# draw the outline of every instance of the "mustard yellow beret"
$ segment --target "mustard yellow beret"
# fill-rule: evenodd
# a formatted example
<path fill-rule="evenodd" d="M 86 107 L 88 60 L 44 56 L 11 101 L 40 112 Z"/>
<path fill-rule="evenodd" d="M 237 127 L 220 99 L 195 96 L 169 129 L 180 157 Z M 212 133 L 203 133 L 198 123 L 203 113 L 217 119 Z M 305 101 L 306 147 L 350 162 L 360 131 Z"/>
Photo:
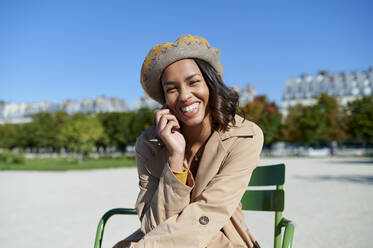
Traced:
<path fill-rule="evenodd" d="M 140 81 L 145 91 L 148 95 L 159 103 L 164 104 L 165 101 L 160 81 L 163 70 L 169 65 L 179 60 L 189 58 L 197 58 L 208 62 L 217 72 L 223 79 L 223 68 L 220 61 L 220 53 L 218 49 L 210 46 L 206 39 L 201 37 L 186 34 L 181 36 L 173 42 L 167 42 L 158 44 L 153 47 L 146 56 L 141 69 L 141 74 Z"/>

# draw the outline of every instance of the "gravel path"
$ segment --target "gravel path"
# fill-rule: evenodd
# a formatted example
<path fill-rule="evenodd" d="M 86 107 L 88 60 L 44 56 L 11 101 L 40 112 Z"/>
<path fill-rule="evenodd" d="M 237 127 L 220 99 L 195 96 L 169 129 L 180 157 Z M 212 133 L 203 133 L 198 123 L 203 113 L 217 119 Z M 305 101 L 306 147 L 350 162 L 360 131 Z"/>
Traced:
<path fill-rule="evenodd" d="M 137 173 L 135 168 L 130 168 L 101 170 L 58 172 L 32 172 L 10 171 L 0 172 L 0 246 L 6 248 L 37 248 L 48 247 L 61 248 L 92 247 L 99 218 L 106 210 L 117 207 L 133 207 L 138 190 Z M 275 159 L 263 159 L 260 164 L 286 163 L 287 171 L 285 188 L 286 196 L 286 204 L 284 216 L 296 222 L 294 247 L 372 247 L 369 243 L 370 236 L 373 232 L 373 160 L 349 158 L 327 159 L 277 158 Z M 245 212 L 246 222 L 263 247 L 273 247 L 273 213 Z M 109 247 L 138 227 L 139 223 L 136 216 L 116 216 L 108 222 L 104 240 L 103 247 Z"/>

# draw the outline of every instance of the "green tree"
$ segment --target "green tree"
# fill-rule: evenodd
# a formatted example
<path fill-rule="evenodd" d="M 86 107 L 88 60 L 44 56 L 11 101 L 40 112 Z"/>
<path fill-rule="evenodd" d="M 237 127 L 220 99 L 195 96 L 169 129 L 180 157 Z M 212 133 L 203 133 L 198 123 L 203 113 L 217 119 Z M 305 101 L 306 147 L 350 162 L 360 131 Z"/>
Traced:
<path fill-rule="evenodd" d="M 154 124 L 154 120 L 155 114 L 153 110 L 146 108 L 142 108 L 134 112 L 131 116 L 131 134 L 129 138 L 129 145 L 135 145 L 136 140 L 139 135 L 146 129 L 152 125 Z"/>
<path fill-rule="evenodd" d="M 77 114 L 67 121 L 60 131 L 59 136 L 58 136 L 61 143 L 65 147 L 86 156 L 89 152 L 93 150 L 97 141 L 104 138 L 105 135 L 104 130 L 99 120 L 95 116 L 89 115 Z"/>
<path fill-rule="evenodd" d="M 263 131 L 264 135 L 264 145 L 270 146 L 273 142 L 278 141 L 281 124 L 282 116 L 276 103 L 268 101 L 267 96 L 256 96 L 253 101 L 247 103 L 245 106 L 241 107 L 242 112 L 244 113 L 245 117 L 259 125 Z"/>
<path fill-rule="evenodd" d="M 299 104 L 296 105 L 289 108 L 288 113 L 281 127 L 280 134 L 281 140 L 286 141 L 290 143 L 299 143 L 301 139 L 302 134 L 302 130 L 299 129 L 299 124 L 298 119 L 302 116 L 303 110 L 303 105 Z"/>
<path fill-rule="evenodd" d="M 16 124 L 15 125 L 16 132 L 15 137 L 16 143 L 16 147 L 25 148 L 36 148 L 37 146 L 37 140 L 35 135 L 37 128 L 37 126 L 32 122 L 28 122 L 30 123 Z"/>
<path fill-rule="evenodd" d="M 68 114 L 64 112 L 49 113 L 45 112 L 41 112 L 33 116 L 33 123 L 35 127 L 35 132 L 34 134 L 35 138 L 36 146 L 40 148 L 53 148 L 53 150 L 57 150 L 57 149 L 61 148 L 61 145 L 58 138 L 57 138 L 60 131 L 63 126 L 69 118 Z"/>
<path fill-rule="evenodd" d="M 320 109 L 323 115 L 322 122 L 323 127 L 320 139 L 329 143 L 329 146 L 332 141 L 342 141 L 346 140 L 347 136 L 346 129 L 347 129 L 346 120 L 346 116 L 345 112 L 338 102 L 336 98 L 328 95 L 324 93 L 319 95 L 317 101 L 317 105 Z"/>
<path fill-rule="evenodd" d="M 319 106 L 316 105 L 312 106 L 304 106 L 299 104 L 290 108 L 287 116 L 283 125 L 281 129 L 282 139 L 288 142 L 308 145 L 313 144 L 320 140 L 322 133 L 324 124 L 324 116 Z"/>
<path fill-rule="evenodd" d="M 135 144 L 137 138 L 141 133 L 144 130 L 154 123 L 154 113 L 151 109 L 143 108 L 136 111 L 130 112 L 106 113 L 102 113 L 98 115 L 98 119 L 99 118 L 104 128 L 109 140 L 108 145 L 113 146 L 120 150 L 124 152 L 127 146 Z"/>
<path fill-rule="evenodd" d="M 114 146 L 118 149 L 124 152 L 129 143 L 129 138 L 131 135 L 130 125 L 131 123 L 131 112 L 113 112 L 111 113 L 106 113 L 100 114 L 98 118 L 99 118 L 104 128 L 106 134 L 108 138 L 107 144 L 110 146 Z"/>
<path fill-rule="evenodd" d="M 7 123 L 6 124 L 0 125 L 0 147 L 2 148 L 11 149 L 17 146 L 18 136 L 17 138 L 18 129 L 16 125 Z"/>
<path fill-rule="evenodd" d="M 71 117 L 68 113 L 61 111 L 56 111 L 52 116 L 53 129 L 52 134 L 54 138 L 53 139 L 53 143 L 52 147 L 57 150 L 58 150 L 63 147 L 63 145 L 60 141 L 58 137 L 59 137 L 59 133 L 60 133 L 63 127 Z"/>
<path fill-rule="evenodd" d="M 329 96 L 323 92 L 319 96 L 315 105 L 311 106 L 296 105 L 290 108 L 285 120 L 281 129 L 282 139 L 291 143 L 298 143 L 306 145 L 317 144 L 321 142 L 326 142 L 330 147 L 332 141 L 343 141 L 347 138 L 346 131 L 346 117 L 344 109 L 339 104 L 336 98 Z"/>
<path fill-rule="evenodd" d="M 348 104 L 348 110 L 349 114 L 348 121 L 348 130 L 351 140 L 361 142 L 365 145 L 373 142 L 373 96 L 366 96 L 362 98 L 349 103 Z"/>

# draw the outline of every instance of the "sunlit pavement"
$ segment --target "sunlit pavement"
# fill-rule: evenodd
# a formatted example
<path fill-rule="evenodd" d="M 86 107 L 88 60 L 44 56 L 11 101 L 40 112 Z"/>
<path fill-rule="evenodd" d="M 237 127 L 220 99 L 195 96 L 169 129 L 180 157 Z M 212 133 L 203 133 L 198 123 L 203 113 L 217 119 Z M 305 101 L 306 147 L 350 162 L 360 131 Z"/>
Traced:
<path fill-rule="evenodd" d="M 0 172 L 0 247 L 16 248 L 23 247 L 32 248 L 49 247 L 60 248 L 92 247 L 99 217 L 108 209 L 118 207 L 133 207 L 138 191 L 137 173 L 135 168 L 61 172 L 28 172 L 12 171 Z M 296 222 L 294 247 L 371 247 L 371 234 L 373 230 L 373 160 L 358 158 L 309 159 L 303 158 L 275 158 L 262 160 L 260 164 L 286 163 L 287 169 L 285 189 L 286 201 L 284 216 Z M 246 221 L 262 247 L 273 247 L 273 213 L 249 212 L 245 213 Z M 104 238 L 103 247 L 110 247 L 118 240 L 129 234 L 138 227 L 139 223 L 136 216 L 125 217 L 117 216 L 109 221 Z"/>

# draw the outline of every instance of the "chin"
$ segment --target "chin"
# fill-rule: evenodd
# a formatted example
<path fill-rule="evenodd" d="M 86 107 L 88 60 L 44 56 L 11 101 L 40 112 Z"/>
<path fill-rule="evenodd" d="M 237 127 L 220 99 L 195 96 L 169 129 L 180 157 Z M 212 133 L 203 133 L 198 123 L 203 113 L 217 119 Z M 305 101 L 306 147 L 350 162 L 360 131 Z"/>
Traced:
<path fill-rule="evenodd" d="M 203 118 L 196 118 L 194 119 L 182 120 L 182 123 L 186 126 L 192 127 L 195 126 L 201 125 L 203 122 Z"/>

